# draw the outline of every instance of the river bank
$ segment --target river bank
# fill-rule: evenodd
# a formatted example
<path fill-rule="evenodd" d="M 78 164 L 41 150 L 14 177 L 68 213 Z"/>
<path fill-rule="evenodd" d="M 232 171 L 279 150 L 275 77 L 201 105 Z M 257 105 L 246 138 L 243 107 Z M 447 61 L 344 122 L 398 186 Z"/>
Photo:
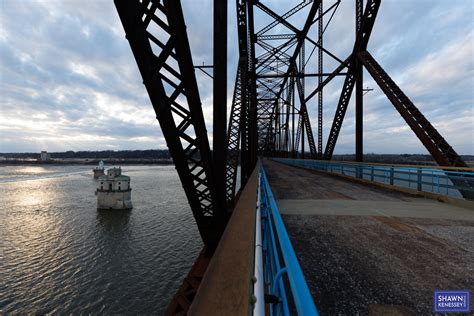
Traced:
<path fill-rule="evenodd" d="M 0 166 L 11 165 L 78 165 L 98 165 L 99 161 L 103 161 L 106 166 L 121 165 L 173 165 L 172 159 L 90 159 L 74 158 L 70 159 L 66 158 L 64 159 L 51 159 L 46 161 L 42 161 L 35 159 L 10 159 L 0 160 Z"/>

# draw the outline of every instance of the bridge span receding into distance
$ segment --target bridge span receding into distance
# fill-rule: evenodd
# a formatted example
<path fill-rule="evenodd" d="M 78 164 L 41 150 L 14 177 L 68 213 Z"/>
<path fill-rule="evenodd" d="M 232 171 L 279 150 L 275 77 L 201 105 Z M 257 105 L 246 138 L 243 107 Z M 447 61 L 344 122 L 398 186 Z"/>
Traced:
<path fill-rule="evenodd" d="M 169 305 L 167 315 L 290 315 L 342 314 L 401 315 L 432 313 L 432 296 L 435 289 L 472 288 L 474 229 L 473 222 L 474 172 L 378 61 L 379 50 L 369 51 L 369 44 L 382 0 L 355 0 L 353 20 L 346 33 L 335 34 L 339 43 L 348 42 L 350 46 L 336 50 L 327 42 L 330 23 L 348 24 L 347 14 L 340 14 L 339 7 L 349 3 L 338 0 L 314 0 L 275 2 L 260 0 L 235 0 L 238 56 L 231 107 L 227 112 L 227 5 L 227 1 L 213 0 L 213 64 L 199 66 L 194 63 L 189 39 L 194 28 L 187 26 L 181 0 L 114 0 L 124 31 L 172 158 L 203 242 L 203 249 Z M 364 162 L 364 120 L 368 111 L 364 107 L 364 73 L 373 79 L 388 107 L 392 106 L 436 163 L 437 167 L 372 164 Z M 354 93 L 354 163 L 334 162 L 333 154 Z M 213 85 L 212 152 L 195 69 L 206 72 Z M 329 83 L 342 84 L 337 102 L 326 102 L 323 94 Z M 334 114 L 329 128 L 324 124 L 328 107 Z M 312 123 L 310 108 L 318 114 Z M 211 40 L 199 39 L 204 45 Z"/>
<path fill-rule="evenodd" d="M 323 315 L 349 314 L 390 315 L 412 315 L 430 313 L 433 308 L 433 288 L 468 288 L 474 284 L 472 263 L 474 259 L 474 203 L 460 198 L 453 198 L 446 194 L 434 194 L 402 187 L 386 186 L 325 171 L 314 170 L 300 166 L 301 160 L 287 159 L 264 159 L 258 167 L 261 174 L 265 173 L 271 193 L 269 198 L 275 201 L 275 211 L 281 213 L 287 235 L 296 255 L 307 289 L 317 310 Z M 237 206 L 235 214 L 241 221 L 231 221 L 214 256 L 191 308 L 191 314 L 245 314 L 254 307 L 252 288 L 255 273 L 253 256 L 255 247 L 254 231 L 255 221 L 254 203 L 257 199 L 258 173 L 254 172 L 253 179 L 243 191 L 243 199 Z M 284 295 L 277 289 L 267 291 L 281 298 L 272 308 L 271 314 L 306 314 L 303 302 L 296 304 L 292 295 L 300 295 L 302 284 L 296 284 L 294 289 L 289 279 L 281 284 Z M 285 247 L 281 248 L 281 231 L 272 223 L 273 234 L 266 234 L 269 216 L 264 214 L 262 220 L 264 233 L 263 250 L 267 257 L 272 250 L 267 241 L 274 239 L 279 254 L 271 260 L 280 261 L 279 270 L 292 263 L 283 254 Z M 275 274 L 264 276 L 270 290 L 273 286 Z M 384 167 L 405 169 L 405 166 L 386 165 Z M 364 164 L 370 167 L 383 167 L 379 164 Z M 243 231 L 250 232 L 246 240 L 242 235 Z M 246 220 L 242 220 L 242 212 L 247 214 Z M 267 296 L 265 301 L 272 302 L 272 298 Z M 290 279 L 294 276 L 288 274 L 286 278 Z M 427 170 L 437 170 L 421 166 Z"/>
<path fill-rule="evenodd" d="M 433 288 L 470 288 L 474 282 L 473 274 L 474 250 L 474 205 L 458 205 L 418 194 L 415 190 L 405 192 L 355 181 L 338 176 L 282 164 L 269 160 L 264 164 L 280 211 L 317 306 L 323 315 L 356 314 L 385 315 L 395 311 L 402 315 L 431 313 L 432 307 Z"/>

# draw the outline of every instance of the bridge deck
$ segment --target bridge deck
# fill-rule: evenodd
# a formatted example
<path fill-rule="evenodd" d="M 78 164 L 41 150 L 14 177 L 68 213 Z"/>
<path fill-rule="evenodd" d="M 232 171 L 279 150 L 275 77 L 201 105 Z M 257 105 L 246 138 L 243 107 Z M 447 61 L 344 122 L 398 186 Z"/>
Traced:
<path fill-rule="evenodd" d="M 412 196 L 407 194 L 365 185 L 329 175 L 265 160 L 264 164 L 274 195 L 316 304 L 322 314 L 369 314 L 373 315 L 390 314 L 394 315 L 431 314 L 433 309 L 433 293 L 435 289 L 473 289 L 474 282 L 474 211 L 427 199 Z"/>

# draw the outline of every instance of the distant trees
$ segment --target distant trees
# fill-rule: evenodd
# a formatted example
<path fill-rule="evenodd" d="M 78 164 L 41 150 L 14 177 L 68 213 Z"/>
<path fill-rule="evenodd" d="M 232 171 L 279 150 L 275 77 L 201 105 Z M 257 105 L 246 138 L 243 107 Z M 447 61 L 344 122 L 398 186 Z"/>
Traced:
<path fill-rule="evenodd" d="M 406 164 L 429 165 L 437 165 L 431 155 L 421 154 L 382 154 L 368 153 L 363 155 L 364 162 L 380 163 L 393 164 Z M 333 155 L 333 160 L 340 161 L 355 161 L 355 155 L 351 154 L 347 154 L 345 155 Z M 462 155 L 462 158 L 467 162 L 474 160 L 474 155 Z"/>
<path fill-rule="evenodd" d="M 154 149 L 148 150 L 131 150 L 115 151 L 111 150 L 101 151 L 77 151 L 55 152 L 51 152 L 51 158 L 60 159 L 71 159 L 75 158 L 82 159 L 167 159 L 171 158 L 168 150 Z M 40 153 L 0 153 L 0 156 L 7 158 L 20 158 L 18 159 L 36 158 L 40 158 Z"/>
<path fill-rule="evenodd" d="M 51 158 L 56 159 L 88 159 L 92 161 L 96 161 L 102 159 L 107 161 L 116 160 L 143 160 L 145 164 L 147 160 L 167 160 L 171 158 L 169 151 L 166 149 L 150 149 L 148 150 L 127 150 L 115 151 L 111 150 L 99 151 L 77 151 L 55 152 L 51 152 Z M 436 165 L 431 155 L 415 154 L 382 154 L 368 153 L 364 155 L 364 162 L 403 164 Z M 40 152 L 34 153 L 0 153 L 0 157 L 10 158 L 22 160 L 23 159 L 40 159 Z M 333 155 L 333 160 L 340 161 L 355 161 L 355 154 L 346 154 L 344 155 Z M 470 165 L 474 165 L 474 155 L 462 155 L 462 158 Z M 306 152 L 306 157 L 310 157 L 310 153 Z M 195 158 L 198 159 L 197 155 Z"/>

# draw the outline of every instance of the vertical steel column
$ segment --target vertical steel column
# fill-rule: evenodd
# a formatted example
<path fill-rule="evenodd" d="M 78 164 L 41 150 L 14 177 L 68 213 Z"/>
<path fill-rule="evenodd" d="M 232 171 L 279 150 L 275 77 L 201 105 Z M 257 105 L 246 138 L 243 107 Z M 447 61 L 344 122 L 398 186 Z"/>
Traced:
<path fill-rule="evenodd" d="M 290 138 L 290 119 L 292 106 L 292 101 L 294 94 L 293 87 L 294 89 L 294 77 L 291 77 L 288 83 L 288 89 L 287 87 L 288 92 L 286 100 L 286 123 L 285 121 L 286 129 L 285 139 L 286 145 L 285 149 L 286 153 L 286 157 L 291 157 L 289 153 L 292 152 L 292 144 L 293 140 L 291 139 Z"/>
<path fill-rule="evenodd" d="M 227 94 L 227 1 L 214 0 L 213 25 L 214 40 L 213 47 L 213 62 L 214 66 L 213 73 L 213 160 L 216 189 L 219 199 L 225 200 L 225 193 L 226 183 L 225 179 L 226 169 L 226 118 L 227 112 L 226 108 Z"/>
<path fill-rule="evenodd" d="M 297 149 L 295 146 L 295 129 L 296 131 L 295 122 L 295 94 L 294 92 L 291 99 L 292 111 L 292 158 L 296 158 L 296 155 Z M 292 89 L 294 89 L 294 80 L 292 84 Z"/>
<path fill-rule="evenodd" d="M 257 101 L 256 76 L 255 39 L 256 41 L 254 22 L 254 10 L 255 0 L 249 0 L 248 13 L 249 51 L 249 56 L 248 60 L 249 66 L 249 85 L 248 89 L 250 98 L 249 103 L 249 110 L 248 121 L 249 130 L 248 134 L 249 150 L 249 164 L 250 162 L 249 176 L 257 162 L 258 148 L 258 142 L 257 113 Z"/>
<path fill-rule="evenodd" d="M 240 149 L 240 157 L 241 167 L 240 176 L 241 188 L 245 187 L 248 179 L 250 167 L 248 135 L 248 110 L 249 105 L 248 76 L 249 63 L 248 59 L 249 55 L 248 49 L 249 45 L 247 17 L 247 0 L 236 0 L 237 18 L 237 23 L 239 55 L 239 65 L 241 80 L 240 86 L 241 104 L 240 127 L 240 133 L 241 135 L 240 140 L 241 144 Z"/>
<path fill-rule="evenodd" d="M 301 84 L 302 100 L 304 100 L 304 72 L 305 56 L 305 52 L 304 48 L 305 48 L 304 42 L 303 41 L 300 51 L 299 59 L 300 65 L 300 73 L 303 75 L 300 82 Z M 304 116 L 302 116 L 301 135 L 302 146 L 301 147 L 302 151 L 301 158 L 304 159 L 305 157 L 305 121 Z M 303 102 L 301 105 L 300 111 L 303 111 Z"/>
<path fill-rule="evenodd" d="M 323 135 L 323 90 L 322 85 L 323 79 L 322 75 L 324 71 L 323 70 L 323 9 L 323 1 L 321 1 L 319 9 L 318 32 L 318 43 L 321 47 L 318 47 L 318 71 L 319 75 L 318 80 L 318 87 L 322 87 L 318 94 L 318 159 L 322 159 L 323 155 L 322 141 Z"/>
<path fill-rule="evenodd" d="M 299 58 L 300 64 L 300 73 L 302 76 L 300 80 L 301 88 L 300 87 L 301 98 L 301 102 L 305 102 L 304 101 L 304 88 L 305 80 L 304 82 L 305 76 L 304 78 L 305 68 L 305 45 L 304 40 L 301 46 Z M 304 159 L 305 149 L 304 143 L 305 141 L 304 135 L 305 125 L 310 122 L 305 121 L 306 116 L 303 116 L 302 119 L 302 159 Z M 307 108 L 303 109 L 303 103 L 301 105 L 300 111 L 307 111 Z"/>
<path fill-rule="evenodd" d="M 279 142 L 279 151 L 281 152 L 283 149 L 283 142 L 282 144 L 283 139 L 282 135 L 283 129 L 282 121 L 281 117 L 283 112 L 283 108 L 282 106 L 280 110 L 280 105 L 278 101 L 277 102 L 277 106 L 278 126 L 279 130 L 278 134 Z"/>
<path fill-rule="evenodd" d="M 305 128 L 305 121 L 306 120 L 302 119 L 301 132 L 301 143 L 302 143 L 301 147 L 302 151 L 301 155 L 301 159 L 303 159 L 306 157 L 304 156 L 305 150 L 305 145 L 304 147 L 305 140 L 304 136 Z"/>
<path fill-rule="evenodd" d="M 284 113 L 285 117 L 284 131 L 285 131 L 283 142 L 283 150 L 285 151 L 284 155 L 286 155 L 283 157 L 289 157 L 287 156 L 289 145 L 289 128 L 288 130 L 289 124 L 289 112 L 290 114 L 289 98 L 291 97 L 290 90 L 289 85 L 290 87 L 290 83 L 287 83 L 285 101 L 281 107 L 285 109 Z"/>
<path fill-rule="evenodd" d="M 359 162 L 363 162 L 363 67 L 362 63 L 358 59 L 355 62 L 355 90 L 356 95 L 355 100 L 355 160 Z M 356 19 L 355 23 L 356 35 L 360 32 L 362 23 L 363 9 L 363 0 L 356 0 Z"/>
<path fill-rule="evenodd" d="M 280 137 L 279 137 L 281 130 L 280 119 L 279 120 L 280 115 L 279 108 L 278 100 L 277 102 L 274 109 L 275 127 L 275 132 L 272 138 L 271 138 L 274 145 L 272 149 L 271 147 L 270 150 L 273 150 L 277 157 L 281 148 L 280 145 Z"/>

